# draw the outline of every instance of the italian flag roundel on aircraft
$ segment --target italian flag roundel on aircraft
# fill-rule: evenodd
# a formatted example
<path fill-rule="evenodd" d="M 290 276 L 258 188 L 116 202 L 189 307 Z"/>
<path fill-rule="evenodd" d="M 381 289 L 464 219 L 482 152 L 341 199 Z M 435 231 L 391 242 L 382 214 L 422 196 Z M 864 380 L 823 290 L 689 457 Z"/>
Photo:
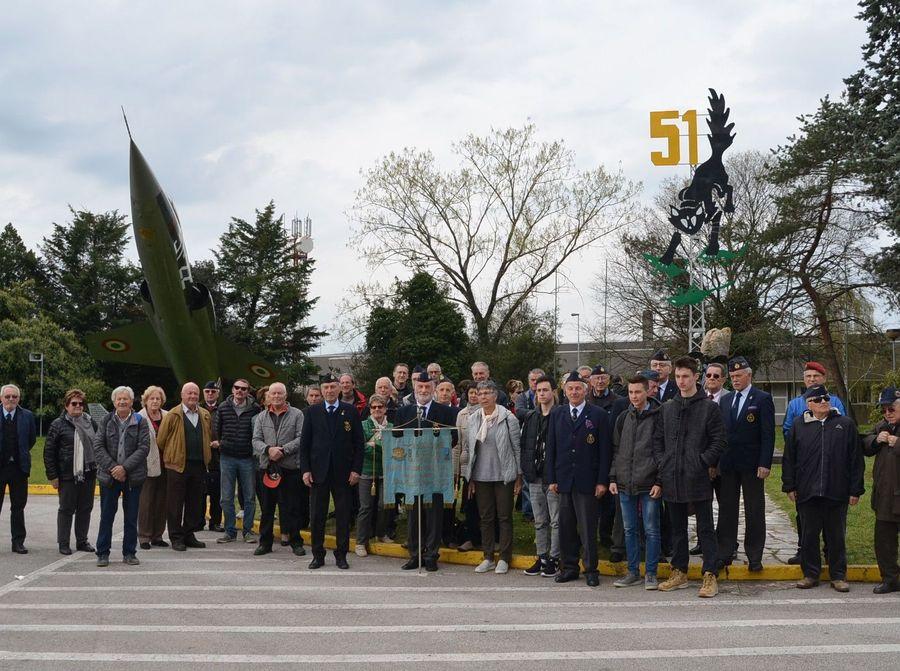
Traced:
<path fill-rule="evenodd" d="M 266 367 L 260 364 L 256 363 L 248 366 L 250 372 L 259 377 L 264 379 L 268 379 L 272 377 L 272 372 Z"/>
<path fill-rule="evenodd" d="M 125 341 L 118 339 L 108 339 L 101 342 L 101 346 L 108 351 L 115 353 L 120 353 L 128 351 L 131 347 Z"/>

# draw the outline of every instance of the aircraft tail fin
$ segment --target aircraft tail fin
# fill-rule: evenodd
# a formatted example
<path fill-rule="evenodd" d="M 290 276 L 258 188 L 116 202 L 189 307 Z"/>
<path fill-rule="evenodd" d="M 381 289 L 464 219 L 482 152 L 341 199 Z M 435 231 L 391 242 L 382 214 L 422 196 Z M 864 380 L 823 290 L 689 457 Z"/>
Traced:
<path fill-rule="evenodd" d="M 244 346 L 233 342 L 219 334 L 215 335 L 220 375 L 228 379 L 245 378 L 255 387 L 266 385 L 276 381 L 285 381 L 283 371 L 264 359 L 251 352 Z"/>
<path fill-rule="evenodd" d="M 150 322 L 136 322 L 125 326 L 87 335 L 86 342 L 90 354 L 98 359 L 123 363 L 169 368 L 170 365 L 166 359 L 161 344 Z"/>

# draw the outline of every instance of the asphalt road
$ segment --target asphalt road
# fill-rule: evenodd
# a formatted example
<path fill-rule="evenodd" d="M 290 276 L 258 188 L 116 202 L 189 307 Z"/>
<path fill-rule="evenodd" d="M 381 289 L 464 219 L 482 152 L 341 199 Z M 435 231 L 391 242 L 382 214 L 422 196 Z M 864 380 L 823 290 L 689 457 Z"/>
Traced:
<path fill-rule="evenodd" d="M 475 575 L 470 567 L 443 565 L 437 574 L 402 573 L 399 560 L 350 555 L 351 571 L 337 571 L 330 554 L 325 569 L 308 571 L 308 558 L 295 558 L 286 548 L 261 558 L 252 557 L 252 545 L 215 546 L 213 533 L 203 533 L 208 549 L 177 553 L 163 549 L 139 552 L 141 567 L 121 565 L 118 536 L 108 569 L 96 569 L 93 555 L 59 556 L 55 544 L 55 497 L 34 497 L 27 507 L 29 556 L 13 556 L 5 543 L 0 548 L 0 669 L 169 669 L 178 664 L 201 669 L 312 666 L 371 668 L 455 668 L 465 664 L 482 669 L 734 669 L 751 663 L 769 669 L 900 669 L 900 595 L 874 596 L 870 584 L 853 584 L 851 594 L 839 595 L 826 586 L 802 593 L 789 583 L 722 583 L 719 598 L 704 601 L 696 596 L 696 587 L 668 594 L 612 588 L 612 579 L 604 577 L 598 589 L 583 584 L 555 585 L 552 580 L 515 573 Z M 0 520 L 0 539 L 8 536 L 8 512 Z"/>

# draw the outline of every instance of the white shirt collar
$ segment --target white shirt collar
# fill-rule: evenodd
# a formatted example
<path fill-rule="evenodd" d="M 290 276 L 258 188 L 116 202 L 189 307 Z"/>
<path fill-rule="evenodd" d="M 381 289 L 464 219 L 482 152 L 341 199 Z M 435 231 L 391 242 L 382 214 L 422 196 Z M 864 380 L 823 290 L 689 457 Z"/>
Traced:
<path fill-rule="evenodd" d="M 586 405 L 586 401 L 582 401 L 578 406 L 573 406 L 570 401 L 569 405 L 570 407 L 569 414 L 571 415 L 573 408 L 577 410 L 578 416 L 582 416 L 581 415 Z"/>

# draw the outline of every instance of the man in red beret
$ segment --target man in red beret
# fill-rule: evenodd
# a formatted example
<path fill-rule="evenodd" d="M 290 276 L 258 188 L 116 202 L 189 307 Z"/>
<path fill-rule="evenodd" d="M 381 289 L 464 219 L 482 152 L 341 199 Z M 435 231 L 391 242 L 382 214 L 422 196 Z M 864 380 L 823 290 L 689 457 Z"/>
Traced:
<path fill-rule="evenodd" d="M 797 419 L 802 417 L 807 408 L 806 402 L 803 396 L 806 390 L 815 386 L 826 386 L 827 373 L 825 368 L 820 362 L 810 361 L 805 364 L 803 376 L 803 388 L 799 390 L 798 396 L 790 401 L 786 410 L 782 426 L 783 435 L 786 443 L 792 426 Z M 788 564 L 800 565 L 800 542 L 802 530 L 802 524 L 798 515 L 797 521 L 798 535 L 798 549 L 796 554 L 788 560 Z M 835 395 L 830 395 L 831 401 L 831 407 L 838 411 L 840 415 L 846 416 L 846 411 L 843 402 Z"/>

